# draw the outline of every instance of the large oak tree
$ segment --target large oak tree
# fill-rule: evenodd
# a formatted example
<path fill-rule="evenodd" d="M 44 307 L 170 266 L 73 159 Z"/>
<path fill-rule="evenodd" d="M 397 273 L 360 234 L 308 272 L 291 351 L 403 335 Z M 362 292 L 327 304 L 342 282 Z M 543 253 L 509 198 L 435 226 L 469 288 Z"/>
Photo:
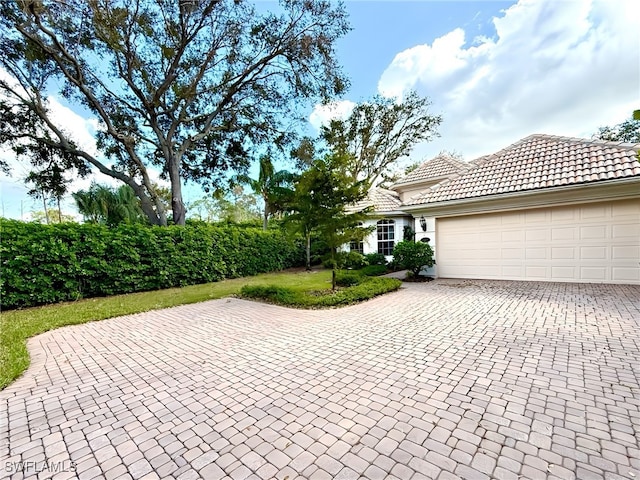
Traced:
<path fill-rule="evenodd" d="M 282 0 L 278 13 L 260 13 L 252 2 L 241 0 L 21 0 L 0 2 L 0 65 L 10 76 L 0 75 L 0 144 L 9 145 L 29 162 L 29 145 L 46 145 L 51 159 L 62 158 L 84 174 L 89 166 L 130 186 L 140 200 L 143 211 L 153 224 L 167 224 L 167 213 L 151 178 L 154 168 L 170 181 L 174 223 L 184 224 L 186 212 L 182 196 L 182 184 L 188 179 L 209 187 L 216 186 L 228 169 L 245 170 L 248 166 L 246 151 L 264 143 L 283 143 L 288 139 L 287 126 L 305 102 L 330 99 L 344 91 L 347 83 L 335 59 L 334 42 L 349 30 L 344 8 L 327 0 Z M 96 139 L 99 155 L 78 146 L 52 114 L 46 97 L 52 91 L 71 105 L 97 116 L 100 126 Z"/>

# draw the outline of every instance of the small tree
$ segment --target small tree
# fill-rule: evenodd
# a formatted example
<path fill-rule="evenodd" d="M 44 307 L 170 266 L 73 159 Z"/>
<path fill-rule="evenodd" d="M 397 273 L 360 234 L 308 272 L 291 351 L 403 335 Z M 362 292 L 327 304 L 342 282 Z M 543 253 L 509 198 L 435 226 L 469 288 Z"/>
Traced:
<path fill-rule="evenodd" d="M 309 268 L 310 244 L 311 232 L 317 231 L 330 249 L 331 254 L 330 261 L 332 268 L 332 286 L 334 290 L 337 264 L 336 258 L 337 248 L 354 239 L 362 239 L 371 230 L 361 225 L 367 213 L 366 209 L 360 210 L 353 207 L 367 196 L 366 185 L 363 181 L 353 182 L 344 169 L 349 159 L 346 155 L 330 154 L 321 159 L 315 160 L 310 168 L 302 174 L 296 186 L 295 196 L 292 208 L 294 212 L 288 218 L 288 222 L 293 222 L 304 235 L 307 241 L 307 267 Z"/>
<path fill-rule="evenodd" d="M 406 241 L 401 241 L 394 247 L 393 254 L 394 260 L 400 268 L 409 270 L 414 277 L 418 277 L 421 270 L 425 267 L 431 267 L 435 264 L 433 251 L 429 243 Z"/>

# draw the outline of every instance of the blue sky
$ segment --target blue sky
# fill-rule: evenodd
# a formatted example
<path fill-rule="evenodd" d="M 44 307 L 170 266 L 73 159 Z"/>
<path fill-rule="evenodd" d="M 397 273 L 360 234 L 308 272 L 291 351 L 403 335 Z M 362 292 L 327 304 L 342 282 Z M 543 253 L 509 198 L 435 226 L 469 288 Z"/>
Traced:
<path fill-rule="evenodd" d="M 377 93 L 397 97 L 413 89 L 433 100 L 432 111 L 443 116 L 439 139 L 416 148 L 406 163 L 429 158 L 444 150 L 458 152 L 468 161 L 496 151 L 533 133 L 589 138 L 600 126 L 618 124 L 640 107 L 640 35 L 636 20 L 640 17 L 640 3 L 636 0 L 519 0 L 491 2 L 477 1 L 351 1 L 344 2 L 354 29 L 336 45 L 338 56 L 351 81 L 351 90 L 331 107 L 315 106 L 309 122 L 316 127 L 333 115 L 346 114 L 355 102 L 363 101 Z M 0 178 L 2 209 L 5 216 L 20 218 L 21 204 L 26 217 L 31 209 L 41 210 L 40 204 L 27 197 L 18 170 L 13 179 Z M 57 106 L 58 116 L 75 134 L 80 143 L 90 145 L 94 119 L 83 118 L 61 106 Z M 193 202 L 200 194 L 198 189 L 188 188 L 184 200 Z M 77 188 L 86 188 L 90 180 L 77 183 Z M 98 182 L 109 183 L 109 179 L 101 175 Z"/>

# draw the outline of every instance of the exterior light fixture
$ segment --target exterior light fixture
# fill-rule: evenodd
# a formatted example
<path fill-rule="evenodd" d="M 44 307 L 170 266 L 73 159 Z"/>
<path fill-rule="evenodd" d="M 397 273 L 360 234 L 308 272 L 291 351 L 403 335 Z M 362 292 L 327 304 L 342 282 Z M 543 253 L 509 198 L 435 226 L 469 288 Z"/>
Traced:
<path fill-rule="evenodd" d="M 422 215 L 419 219 L 420 225 L 422 229 L 423 232 L 426 232 L 427 228 L 427 223 L 425 217 Z"/>

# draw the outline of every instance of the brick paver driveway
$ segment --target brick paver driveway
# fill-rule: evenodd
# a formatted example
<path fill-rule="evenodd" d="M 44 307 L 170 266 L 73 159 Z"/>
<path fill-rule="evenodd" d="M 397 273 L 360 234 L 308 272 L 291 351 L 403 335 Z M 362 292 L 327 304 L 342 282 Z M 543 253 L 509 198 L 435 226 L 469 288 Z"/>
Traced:
<path fill-rule="evenodd" d="M 445 479 L 640 479 L 639 441 L 640 421 L 640 286 L 616 286 L 441 280 L 425 284 L 410 284 L 398 292 L 353 307 L 324 311 L 296 311 L 232 298 L 61 329 L 31 339 L 33 363 L 26 376 L 0 393 L 0 453 L 3 457 L 1 476 L 73 478 L 123 478 L 344 479 L 352 478 Z"/>

